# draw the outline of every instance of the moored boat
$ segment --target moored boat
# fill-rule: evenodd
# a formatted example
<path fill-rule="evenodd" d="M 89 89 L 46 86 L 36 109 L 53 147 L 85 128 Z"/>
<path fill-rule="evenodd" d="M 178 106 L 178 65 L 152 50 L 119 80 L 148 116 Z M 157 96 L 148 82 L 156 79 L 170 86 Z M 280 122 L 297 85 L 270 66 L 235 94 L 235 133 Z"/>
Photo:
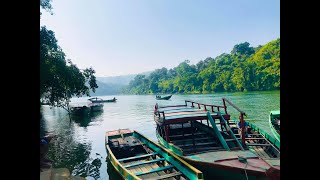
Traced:
<path fill-rule="evenodd" d="M 279 142 L 280 140 L 280 110 L 276 111 L 271 111 L 269 117 L 269 124 L 272 132 L 275 137 Z"/>
<path fill-rule="evenodd" d="M 165 96 L 163 97 L 159 95 L 157 95 L 156 98 L 158 100 L 168 100 L 173 96 L 171 95 Z"/>
<path fill-rule="evenodd" d="M 103 103 L 90 103 L 89 105 L 91 112 L 93 112 L 102 111 L 103 109 L 103 105 L 104 107 Z"/>
<path fill-rule="evenodd" d="M 108 158 L 115 170 L 125 179 L 151 179 L 188 179 L 192 180 L 203 179 L 203 175 L 202 172 L 195 168 L 168 150 L 139 133 L 139 132 L 128 129 L 119 129 L 121 130 L 109 131 L 106 134 L 106 147 L 108 155 Z"/>
<path fill-rule="evenodd" d="M 199 103 L 191 101 L 185 101 L 184 105 L 166 106 L 159 107 L 156 103 L 154 114 L 154 118 L 157 125 L 156 135 L 161 144 L 192 165 L 204 173 L 204 178 L 209 179 L 215 178 L 224 179 L 280 179 L 280 149 L 278 149 L 269 141 L 264 137 L 250 137 L 246 138 L 245 127 L 243 126 L 245 122 L 243 117 L 245 113 L 223 97 L 223 105 L 211 105 Z M 237 127 L 235 122 L 230 121 L 230 114 L 227 113 L 227 108 L 226 103 L 228 103 L 233 107 L 240 112 L 240 122 L 241 128 Z M 264 159 L 260 154 L 266 154 Z M 253 132 L 260 134 L 258 130 Z M 187 105 L 191 102 L 191 106 Z M 259 154 L 258 151 L 263 151 Z"/>
<path fill-rule="evenodd" d="M 83 105 L 85 106 L 72 106 L 71 109 L 71 113 L 72 115 L 83 116 L 87 116 L 90 112 L 90 107 Z"/>
<path fill-rule="evenodd" d="M 117 99 L 114 97 L 113 99 L 109 99 L 105 100 L 101 98 L 95 97 L 93 98 L 87 99 L 93 103 L 97 103 L 112 102 L 116 102 Z"/>

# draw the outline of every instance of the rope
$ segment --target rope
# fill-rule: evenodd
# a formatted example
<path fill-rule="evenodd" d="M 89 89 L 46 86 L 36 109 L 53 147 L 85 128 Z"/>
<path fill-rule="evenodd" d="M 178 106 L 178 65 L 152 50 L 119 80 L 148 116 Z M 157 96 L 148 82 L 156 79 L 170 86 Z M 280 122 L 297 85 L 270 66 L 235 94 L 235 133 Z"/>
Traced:
<path fill-rule="evenodd" d="M 246 168 L 248 164 L 247 160 L 246 163 L 246 165 L 244 169 L 245 170 L 246 178 L 248 180 L 247 171 L 246 173 Z"/>

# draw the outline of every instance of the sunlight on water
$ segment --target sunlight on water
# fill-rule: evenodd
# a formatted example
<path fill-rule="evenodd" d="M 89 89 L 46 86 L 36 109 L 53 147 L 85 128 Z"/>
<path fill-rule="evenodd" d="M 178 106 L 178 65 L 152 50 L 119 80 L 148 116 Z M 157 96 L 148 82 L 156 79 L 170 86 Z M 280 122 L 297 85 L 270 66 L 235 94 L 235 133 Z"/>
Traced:
<path fill-rule="evenodd" d="M 118 102 L 104 103 L 103 112 L 93 114 L 91 117 L 81 118 L 76 118 L 70 121 L 66 111 L 59 108 L 51 108 L 47 106 L 42 106 L 42 119 L 40 125 L 40 132 L 48 131 L 57 134 L 57 139 L 51 145 L 49 150 L 48 157 L 54 161 L 53 167 L 57 168 L 64 167 L 69 169 L 73 175 L 79 175 L 91 179 L 115 179 L 120 178 L 112 168 L 108 167 L 106 160 L 107 155 L 105 148 L 105 132 L 111 130 L 122 128 L 128 128 L 136 130 L 153 140 L 157 142 L 155 131 L 155 124 L 153 120 L 153 109 L 156 102 L 159 106 L 170 105 L 184 104 L 184 100 L 190 100 L 210 104 L 222 105 L 221 97 L 225 97 L 241 109 L 248 115 L 245 119 L 253 122 L 268 133 L 272 134 L 269 128 L 268 119 L 270 110 L 276 110 L 280 109 L 280 91 L 268 91 L 266 92 L 226 93 L 221 93 L 201 95 L 173 95 L 170 100 L 156 100 L 154 95 L 126 95 L 116 96 Z M 86 104 L 88 97 L 72 99 L 72 104 Z M 227 112 L 231 114 L 233 120 L 240 115 L 230 105 Z M 115 96 L 100 96 L 100 98 L 107 99 L 113 98 Z"/>

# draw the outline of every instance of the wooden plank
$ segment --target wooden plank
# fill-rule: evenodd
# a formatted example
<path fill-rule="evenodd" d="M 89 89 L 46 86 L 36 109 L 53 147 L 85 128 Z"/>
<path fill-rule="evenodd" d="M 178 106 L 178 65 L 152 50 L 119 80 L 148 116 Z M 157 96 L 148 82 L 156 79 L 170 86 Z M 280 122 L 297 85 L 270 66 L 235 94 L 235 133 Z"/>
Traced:
<path fill-rule="evenodd" d="M 271 144 L 262 144 L 250 143 L 246 143 L 247 146 L 271 146 Z"/>
<path fill-rule="evenodd" d="M 145 174 L 140 176 L 141 179 L 147 179 L 157 177 L 160 175 L 156 173 L 148 173 L 150 174 Z M 151 166 L 149 165 L 151 164 L 147 164 L 139 166 L 140 167 L 142 171 L 139 171 L 142 172 L 148 172 L 152 170 Z M 139 172 L 135 172 L 138 173 L 139 173 Z"/>
<path fill-rule="evenodd" d="M 165 111 L 165 116 L 167 117 L 171 116 L 186 115 L 199 114 L 203 114 L 207 112 L 208 111 L 203 111 L 204 110 L 200 111 L 184 111 L 174 112 L 166 113 Z"/>
<path fill-rule="evenodd" d="M 162 162 L 164 163 L 159 165 L 156 163 L 149 164 L 151 165 L 148 167 L 152 168 L 149 170 L 153 169 L 157 169 L 157 168 L 165 166 L 165 162 L 168 162 L 166 161 L 164 162 Z M 160 171 L 155 173 L 159 175 L 159 176 L 167 174 L 163 171 Z"/>
<path fill-rule="evenodd" d="M 156 162 L 163 161 L 166 159 L 164 158 L 160 158 L 158 159 L 154 159 L 149 161 L 145 161 L 132 164 L 124 166 L 126 168 L 128 168 L 140 165 L 148 164 Z"/>
<path fill-rule="evenodd" d="M 172 135 L 168 137 L 172 138 L 179 137 L 183 137 L 183 135 Z M 197 133 L 194 133 L 194 135 L 204 135 L 207 133 L 201 132 Z M 184 136 L 192 136 L 192 134 L 184 134 Z"/>
<path fill-rule="evenodd" d="M 154 153 L 141 155 L 127 158 L 120 159 L 117 161 L 121 162 L 124 161 L 137 159 L 140 158 L 148 157 L 153 155 L 157 155 L 159 153 L 155 152 Z"/>
<path fill-rule="evenodd" d="M 169 166 L 160 167 L 156 169 L 153 169 L 147 172 L 140 172 L 134 174 L 137 176 L 139 176 L 147 174 L 156 172 L 161 171 L 167 170 L 172 168 L 175 166 L 171 165 L 167 165 Z"/>
<path fill-rule="evenodd" d="M 248 134 L 248 136 L 263 136 L 260 134 Z M 240 134 L 233 134 L 236 135 L 240 136 Z"/>
<path fill-rule="evenodd" d="M 196 146 L 211 145 L 216 144 L 216 142 L 208 142 L 204 143 L 197 143 L 194 145 L 193 143 L 185 144 L 177 145 L 176 143 L 175 145 L 181 148 L 181 147 Z"/>
<path fill-rule="evenodd" d="M 256 147 L 254 146 L 253 148 L 258 155 L 263 158 L 270 158 L 270 156 L 260 147 Z"/>
<path fill-rule="evenodd" d="M 202 137 L 200 138 L 195 138 L 195 141 L 204 140 L 209 140 L 214 138 L 212 137 Z M 177 140 L 171 141 L 174 143 L 187 141 L 191 141 L 194 139 L 183 139 L 181 140 Z"/>
<path fill-rule="evenodd" d="M 148 180 L 159 180 L 173 177 L 182 175 L 182 173 L 180 172 L 175 172 L 173 173 L 172 173 L 164 175 L 157 177 L 156 177 L 149 179 L 145 179 Z"/>
<path fill-rule="evenodd" d="M 218 147 L 198 147 L 197 146 L 196 151 L 201 151 L 212 150 L 225 149 L 221 146 L 216 146 Z M 193 148 L 187 148 L 183 149 L 184 152 L 191 151 L 193 151 Z"/>

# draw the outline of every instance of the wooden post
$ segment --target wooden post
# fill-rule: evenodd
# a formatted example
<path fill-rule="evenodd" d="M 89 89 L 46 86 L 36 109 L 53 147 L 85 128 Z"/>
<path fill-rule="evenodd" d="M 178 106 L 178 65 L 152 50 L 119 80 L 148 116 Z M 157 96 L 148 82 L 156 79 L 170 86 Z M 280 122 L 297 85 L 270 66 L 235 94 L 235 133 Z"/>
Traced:
<path fill-rule="evenodd" d="M 201 109 L 200 104 L 198 104 L 198 109 Z"/>
<path fill-rule="evenodd" d="M 194 134 L 195 130 L 194 126 L 194 122 L 191 120 L 192 133 L 193 141 L 193 145 L 194 151 L 196 147 L 195 146 L 195 135 Z"/>
<path fill-rule="evenodd" d="M 225 110 L 225 114 L 227 114 L 227 109 L 225 101 L 225 99 L 223 99 L 224 108 Z"/>
<path fill-rule="evenodd" d="M 204 108 L 206 112 L 207 110 L 206 105 L 204 105 Z"/>
<path fill-rule="evenodd" d="M 185 123 L 182 123 L 182 130 L 183 140 L 184 138 L 184 129 L 183 124 Z"/>
<path fill-rule="evenodd" d="M 168 130 L 168 125 L 165 125 L 165 132 L 166 140 L 169 144 L 170 140 Z"/>
<path fill-rule="evenodd" d="M 214 109 L 212 105 L 211 108 L 212 112 L 214 112 Z"/>

